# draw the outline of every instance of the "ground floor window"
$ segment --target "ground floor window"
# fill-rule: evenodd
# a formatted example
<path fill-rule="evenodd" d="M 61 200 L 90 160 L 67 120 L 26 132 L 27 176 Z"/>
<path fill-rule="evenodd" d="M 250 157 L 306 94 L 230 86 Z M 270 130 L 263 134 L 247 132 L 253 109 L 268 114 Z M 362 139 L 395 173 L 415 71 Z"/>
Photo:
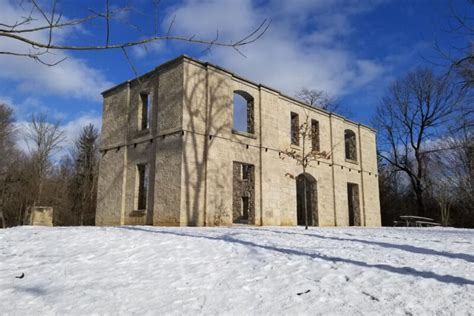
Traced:
<path fill-rule="evenodd" d="M 254 165 L 240 162 L 233 161 L 233 210 L 232 214 L 234 223 L 249 224 L 254 224 L 255 218 L 255 169 Z"/>
<path fill-rule="evenodd" d="M 359 188 L 357 184 L 351 183 L 347 183 L 348 206 L 349 220 L 349 226 L 361 226 L 361 214 L 360 209 L 359 192 Z"/>
<path fill-rule="evenodd" d="M 148 169 L 149 169 L 147 164 L 138 164 L 136 170 L 137 185 L 136 192 L 136 210 L 147 210 L 147 201 L 149 181 L 149 173 Z"/>
<path fill-rule="evenodd" d="M 306 216 L 308 226 L 318 226 L 319 224 L 318 208 L 317 183 L 316 179 L 308 173 L 300 174 L 296 179 L 297 207 L 297 225 L 306 225 Z"/>

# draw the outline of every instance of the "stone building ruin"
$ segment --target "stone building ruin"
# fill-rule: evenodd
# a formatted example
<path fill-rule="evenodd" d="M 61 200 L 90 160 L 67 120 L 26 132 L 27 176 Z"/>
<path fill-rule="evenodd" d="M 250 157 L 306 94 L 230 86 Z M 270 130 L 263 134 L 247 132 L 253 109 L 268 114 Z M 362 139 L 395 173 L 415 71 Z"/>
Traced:
<path fill-rule="evenodd" d="M 352 122 L 337 114 L 311 107 L 272 88 L 252 82 L 218 66 L 196 60 L 187 56 L 180 56 L 135 79 L 123 83 L 103 92 L 104 102 L 96 225 L 148 225 L 203 226 L 228 225 L 235 223 L 254 225 L 304 225 L 302 179 L 306 179 L 307 204 L 309 224 L 315 226 L 380 226 L 380 213 L 375 136 L 375 131 L 363 125 Z M 332 152 L 329 159 L 321 159 L 311 165 L 304 174 L 294 160 L 281 158 L 281 152 L 288 148 L 301 150 L 301 141 L 296 129 L 308 115 L 313 135 L 310 145 L 314 150 Z"/>

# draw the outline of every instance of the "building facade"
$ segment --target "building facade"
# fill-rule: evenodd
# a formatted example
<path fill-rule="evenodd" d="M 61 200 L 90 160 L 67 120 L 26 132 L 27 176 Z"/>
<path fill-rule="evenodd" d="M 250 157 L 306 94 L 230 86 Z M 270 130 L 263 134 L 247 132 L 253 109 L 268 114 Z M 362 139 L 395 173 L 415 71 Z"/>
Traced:
<path fill-rule="evenodd" d="M 271 88 L 250 81 L 217 66 L 182 56 L 158 67 L 143 76 L 123 83 L 103 93 L 104 101 L 96 225 L 141 225 L 212 226 L 242 223 L 253 225 L 296 225 L 304 223 L 304 186 L 306 190 L 309 224 L 316 226 L 381 226 L 380 213 L 375 131 L 363 125 L 352 122 L 339 115 L 308 106 Z M 330 152 L 329 156 L 312 162 L 303 175 L 301 165 L 282 154 L 287 150 L 302 151 L 302 142 L 296 130 L 304 121 L 311 125 L 312 137 L 306 144 L 312 150 Z"/>

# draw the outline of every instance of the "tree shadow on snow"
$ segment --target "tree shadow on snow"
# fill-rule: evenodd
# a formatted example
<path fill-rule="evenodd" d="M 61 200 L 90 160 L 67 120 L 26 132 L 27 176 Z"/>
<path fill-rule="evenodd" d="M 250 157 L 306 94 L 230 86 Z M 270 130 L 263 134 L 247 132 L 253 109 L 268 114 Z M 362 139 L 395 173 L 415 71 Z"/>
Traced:
<path fill-rule="evenodd" d="M 47 291 L 44 289 L 39 287 L 23 286 L 14 286 L 14 289 L 17 291 L 26 293 L 37 296 L 43 296 L 47 294 Z"/>
<path fill-rule="evenodd" d="M 182 232 L 165 231 L 154 229 L 154 230 L 136 226 L 134 227 L 119 227 L 122 229 L 147 232 L 166 235 L 170 235 L 182 237 L 200 238 L 217 241 L 223 241 L 242 245 L 253 248 L 258 248 L 288 255 L 293 255 L 329 261 L 337 263 L 344 263 L 366 268 L 374 268 L 393 273 L 404 275 L 410 275 L 430 279 L 434 279 L 440 282 L 447 283 L 451 283 L 459 285 L 474 285 L 474 281 L 466 278 L 448 275 L 442 275 L 427 271 L 421 271 L 408 267 L 396 267 L 385 264 L 371 264 L 361 261 L 356 260 L 305 252 L 298 250 L 267 245 L 263 245 L 238 239 L 229 234 L 217 237 L 211 236 L 196 235 Z"/>
<path fill-rule="evenodd" d="M 460 259 L 472 263 L 474 262 L 474 256 L 468 254 L 458 253 L 453 253 L 441 251 L 409 245 L 403 244 L 395 244 L 384 242 L 364 240 L 362 239 L 347 238 L 335 237 L 324 236 L 313 233 L 306 233 L 288 232 L 275 230 L 263 229 L 258 230 L 281 234 L 298 235 L 313 237 L 329 240 L 343 241 L 356 242 L 370 245 L 374 245 L 382 247 L 387 248 L 397 249 L 405 251 L 419 254 L 441 256 L 446 257 L 452 259 Z"/>

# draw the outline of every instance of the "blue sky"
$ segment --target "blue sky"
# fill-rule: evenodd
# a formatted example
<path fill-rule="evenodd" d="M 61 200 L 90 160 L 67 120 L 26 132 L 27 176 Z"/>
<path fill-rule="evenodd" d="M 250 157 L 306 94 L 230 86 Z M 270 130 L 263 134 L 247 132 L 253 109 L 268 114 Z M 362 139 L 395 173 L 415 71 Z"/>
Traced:
<path fill-rule="evenodd" d="M 199 59 L 218 64 L 252 80 L 273 87 L 293 96 L 300 87 L 323 90 L 336 97 L 352 114 L 352 119 L 368 124 L 389 83 L 417 66 L 424 65 L 433 66 L 438 71 L 444 70 L 432 63 L 442 62 L 434 48 L 436 41 L 447 50 L 459 41 L 447 32 L 451 7 L 460 12 L 469 8 L 466 0 L 386 0 L 358 1 L 336 0 L 252 1 L 248 0 L 178 1 L 161 0 L 158 7 L 158 28 L 164 34 L 175 16 L 171 35 L 193 35 L 206 39 L 213 39 L 218 29 L 221 40 L 237 40 L 246 35 L 265 19 L 272 19 L 271 27 L 259 41 L 242 48 L 245 58 L 228 48 L 213 48 L 210 53 L 202 50 L 206 47 L 174 42 L 162 42 L 130 49 L 129 54 L 139 73 L 143 73 L 168 60 L 184 53 Z M 23 58 L 0 55 L 0 100 L 12 106 L 20 123 L 26 120 L 34 112 L 47 112 L 52 119 L 60 119 L 71 141 L 88 121 L 100 126 L 102 108 L 100 92 L 135 75 L 120 51 L 95 51 L 78 53 L 61 52 L 51 58 L 68 57 L 64 62 L 54 67 L 48 67 Z M 123 14 L 113 26 L 111 40 L 116 42 L 145 37 L 154 29 L 153 1 L 137 0 L 129 2 L 134 10 Z M 103 23 L 98 22 L 59 33 L 57 42 L 102 43 L 104 36 Z M 65 16 L 71 18 L 89 14 L 89 8 L 99 10 L 103 8 L 103 1 L 85 1 L 63 0 L 59 4 Z M 0 22 L 17 20 L 22 13 L 17 0 L 0 0 Z M 13 42 L 2 40 L 0 49 L 26 49 Z M 122 6 L 128 2 L 110 0 L 114 6 Z M 49 1 L 43 0 L 46 6 Z"/>

